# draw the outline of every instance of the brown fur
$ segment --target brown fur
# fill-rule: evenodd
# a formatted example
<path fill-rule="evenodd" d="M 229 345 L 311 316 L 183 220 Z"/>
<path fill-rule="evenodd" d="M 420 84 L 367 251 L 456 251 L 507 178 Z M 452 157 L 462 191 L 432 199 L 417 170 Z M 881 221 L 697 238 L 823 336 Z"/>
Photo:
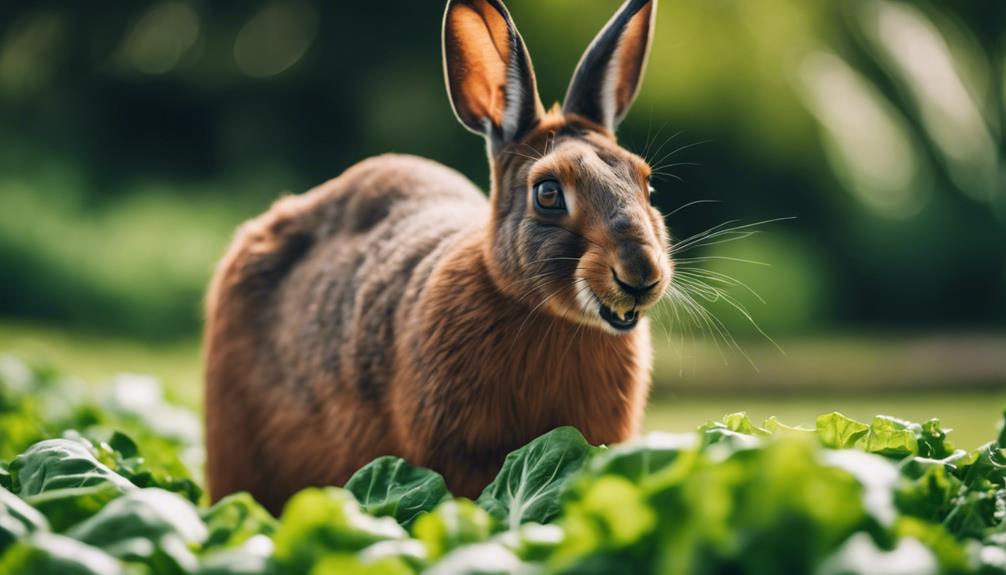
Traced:
<path fill-rule="evenodd" d="M 206 375 L 207 472 L 212 500 L 245 489 L 276 513 L 290 494 L 305 486 L 343 484 L 355 470 L 379 455 L 392 454 L 442 472 L 453 493 L 473 497 L 492 479 L 506 453 L 554 427 L 573 424 L 594 444 L 622 442 L 638 431 L 649 387 L 651 356 L 647 319 L 627 333 L 613 333 L 596 314 L 601 301 L 615 311 L 644 310 L 658 300 L 671 275 L 664 221 L 648 202 L 646 162 L 618 146 L 610 129 L 583 117 L 554 111 L 545 115 L 537 103 L 532 123 L 518 140 L 501 142 L 492 162 L 492 187 L 489 199 L 462 175 L 437 163 L 415 157 L 390 155 L 369 159 L 306 194 L 281 198 L 269 211 L 242 226 L 217 271 L 209 291 L 205 347 Z M 543 176 L 560 180 L 573 207 L 566 216 L 543 216 L 535 211 L 529 193 Z M 633 298 L 617 287 L 612 274 L 634 285 L 659 284 L 649 295 Z"/>

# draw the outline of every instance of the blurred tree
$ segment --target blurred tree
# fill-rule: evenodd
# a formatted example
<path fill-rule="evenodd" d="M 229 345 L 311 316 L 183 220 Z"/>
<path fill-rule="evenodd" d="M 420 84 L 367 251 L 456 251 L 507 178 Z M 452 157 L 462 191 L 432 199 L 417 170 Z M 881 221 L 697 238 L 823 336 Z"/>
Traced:
<path fill-rule="evenodd" d="M 39 317 L 147 334 L 189 334 L 197 328 L 199 293 L 233 226 L 283 191 L 300 191 L 331 177 L 366 156 L 387 151 L 417 153 L 446 162 L 485 186 L 488 177 L 481 144 L 454 123 L 442 86 L 439 39 L 443 2 L 395 0 L 380 3 L 279 0 L 250 2 L 185 0 L 112 2 L 98 8 L 77 2 L 43 0 L 0 5 L 0 240 L 0 269 L 11 270 L 0 284 L 0 314 Z M 1002 328 L 1006 322 L 1006 186 L 1003 129 L 1006 103 L 1006 3 L 977 0 L 943 3 L 870 0 L 807 2 L 800 0 L 664 0 L 644 90 L 619 137 L 662 168 L 658 205 L 667 212 L 701 198 L 723 202 L 681 209 L 668 220 L 676 237 L 686 238 L 731 218 L 749 222 L 795 215 L 765 228 L 775 241 L 713 245 L 683 255 L 747 256 L 774 266 L 730 266 L 731 276 L 758 286 L 767 304 L 754 312 L 781 333 L 849 326 Z M 535 59 L 545 104 L 560 99 L 580 52 L 619 3 L 615 0 L 510 0 L 510 6 Z M 743 331 L 744 317 L 724 311 L 724 322 Z"/>

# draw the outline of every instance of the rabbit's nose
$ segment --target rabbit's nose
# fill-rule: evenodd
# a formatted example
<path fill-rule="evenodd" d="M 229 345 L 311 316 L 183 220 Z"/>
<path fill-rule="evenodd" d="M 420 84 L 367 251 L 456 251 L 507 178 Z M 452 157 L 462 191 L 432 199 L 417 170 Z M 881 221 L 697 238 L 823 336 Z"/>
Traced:
<path fill-rule="evenodd" d="M 636 298 L 640 298 L 645 296 L 649 293 L 659 284 L 659 280 L 643 285 L 632 285 L 622 280 L 617 273 L 613 273 L 615 283 L 617 284 L 622 291 L 631 296 Z"/>
<path fill-rule="evenodd" d="M 623 292 L 635 298 L 643 298 L 657 287 L 662 279 L 660 268 L 651 256 L 649 247 L 638 247 L 626 253 L 623 252 L 621 260 L 612 270 L 614 281 Z"/>

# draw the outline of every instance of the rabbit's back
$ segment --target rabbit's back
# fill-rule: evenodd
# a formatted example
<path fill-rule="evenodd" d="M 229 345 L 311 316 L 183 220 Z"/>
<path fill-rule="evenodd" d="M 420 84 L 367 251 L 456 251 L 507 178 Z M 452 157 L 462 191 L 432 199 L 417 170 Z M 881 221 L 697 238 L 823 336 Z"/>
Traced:
<path fill-rule="evenodd" d="M 391 367 L 398 311 L 413 302 L 437 259 L 437 252 L 448 247 L 459 235 L 482 228 L 489 211 L 483 194 L 460 174 L 432 161 L 408 156 L 382 156 L 359 164 L 333 183 L 328 204 L 318 210 L 315 244 L 277 287 L 275 343 L 289 366 L 309 362 L 303 377 L 321 372 L 355 383 L 362 399 L 378 400 Z"/>
<path fill-rule="evenodd" d="M 288 460 L 283 476 L 313 483 L 343 482 L 350 469 L 333 468 L 332 461 L 356 462 L 366 453 L 387 448 L 384 396 L 394 369 L 396 341 L 437 260 L 456 240 L 481 230 L 489 213 L 485 196 L 461 174 L 435 162 L 411 156 L 387 155 L 363 161 L 334 179 L 302 195 L 282 198 L 267 212 L 244 225 L 217 271 L 208 303 L 206 410 L 211 489 L 215 492 L 275 490 L 278 495 L 289 490 L 280 477 L 237 465 L 250 459 L 245 451 L 252 449 L 274 462 Z M 356 456 L 339 455 L 351 449 Z"/>

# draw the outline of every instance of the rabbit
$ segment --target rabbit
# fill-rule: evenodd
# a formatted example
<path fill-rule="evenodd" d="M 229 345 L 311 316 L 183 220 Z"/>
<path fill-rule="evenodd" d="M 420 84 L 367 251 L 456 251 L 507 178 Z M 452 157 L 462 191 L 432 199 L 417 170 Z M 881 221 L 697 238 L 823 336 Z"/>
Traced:
<path fill-rule="evenodd" d="M 204 350 L 208 487 L 213 501 L 235 491 L 248 491 L 276 514 L 291 495 L 305 486 L 343 485 L 356 470 L 380 455 L 394 455 L 441 473 L 452 493 L 473 498 L 495 477 L 507 453 L 557 426 L 574 425 L 592 445 L 625 441 L 639 430 L 651 382 L 652 354 L 647 310 L 660 300 L 673 275 L 664 217 L 650 204 L 650 167 L 642 158 L 619 146 L 614 133 L 638 92 L 654 29 L 657 0 L 626 0 L 581 58 L 561 106 L 543 109 L 529 53 L 501 0 L 448 0 L 443 23 L 443 61 L 450 104 L 463 127 L 485 138 L 492 173 L 489 197 L 457 171 L 430 160 L 404 154 L 369 158 L 305 194 L 282 197 L 265 213 L 243 224 L 218 266 L 208 292 Z"/>

